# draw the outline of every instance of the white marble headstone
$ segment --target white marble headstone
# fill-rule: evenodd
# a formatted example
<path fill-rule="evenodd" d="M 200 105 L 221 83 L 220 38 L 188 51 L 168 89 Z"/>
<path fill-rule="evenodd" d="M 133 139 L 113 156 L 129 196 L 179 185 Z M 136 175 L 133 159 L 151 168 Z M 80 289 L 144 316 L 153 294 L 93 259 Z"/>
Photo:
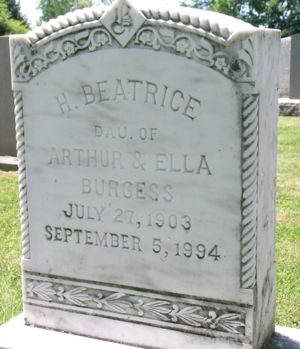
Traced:
<path fill-rule="evenodd" d="M 233 18 L 205 11 L 180 8 L 176 10 L 140 9 L 125 0 L 118 0 L 111 7 L 86 9 L 57 18 L 28 34 L 11 38 L 11 54 L 14 92 L 15 96 L 23 244 L 23 294 L 26 323 L 33 325 L 131 344 L 159 348 L 260 348 L 272 334 L 274 323 L 274 215 L 277 101 L 276 97 L 279 38 L 278 31 L 258 29 Z"/>

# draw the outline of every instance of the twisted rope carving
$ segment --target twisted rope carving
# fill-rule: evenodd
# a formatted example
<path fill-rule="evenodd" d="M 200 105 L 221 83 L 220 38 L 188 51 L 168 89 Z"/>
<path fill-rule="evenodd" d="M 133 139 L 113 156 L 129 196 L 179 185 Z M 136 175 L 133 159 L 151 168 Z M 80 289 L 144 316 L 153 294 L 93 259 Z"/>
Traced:
<path fill-rule="evenodd" d="M 243 97 L 242 118 L 242 216 L 241 239 L 241 288 L 253 288 L 256 282 L 256 240 L 257 218 L 256 206 L 257 202 L 257 177 L 258 155 L 258 107 L 259 99 L 257 95 L 246 95 Z"/>
<path fill-rule="evenodd" d="M 184 25 L 188 25 L 196 29 L 200 29 L 206 32 L 222 39 L 226 41 L 237 31 L 246 30 L 253 30 L 254 27 L 240 20 L 235 19 L 221 14 L 203 10 L 195 9 L 182 8 L 179 10 L 172 10 L 174 11 L 155 9 L 141 9 L 141 11 L 147 19 L 153 19 L 157 20 L 170 21 Z"/>
<path fill-rule="evenodd" d="M 88 8 L 81 10 L 77 10 L 73 12 L 67 13 L 66 15 L 57 17 L 56 19 L 53 19 L 48 22 L 42 24 L 41 26 L 34 29 L 26 35 L 30 43 L 33 44 L 42 39 L 50 35 L 59 31 L 76 25 L 80 23 L 90 22 L 94 21 L 99 20 L 103 13 L 104 13 L 104 9 L 100 7 L 94 7 L 92 8 Z"/>
<path fill-rule="evenodd" d="M 242 21 L 224 15 L 203 10 L 190 9 L 186 8 L 182 8 L 173 11 L 156 9 L 140 9 L 140 10 L 147 20 L 163 20 L 190 26 L 196 29 L 201 29 L 207 33 L 220 38 L 226 41 L 236 32 L 244 30 L 254 30 L 253 26 Z M 59 31 L 76 25 L 80 23 L 96 21 L 100 19 L 105 11 L 106 7 L 92 7 L 68 13 L 41 25 L 26 35 L 28 41 L 32 44 L 50 35 Z"/>
<path fill-rule="evenodd" d="M 18 163 L 19 183 L 19 195 L 20 209 L 21 221 L 22 243 L 22 253 L 25 258 L 30 259 L 30 250 L 29 227 L 29 218 L 28 211 L 27 194 L 26 179 L 25 156 L 24 129 L 23 109 L 22 92 L 16 91 L 14 94 L 15 111 L 16 133 L 16 142 Z"/>

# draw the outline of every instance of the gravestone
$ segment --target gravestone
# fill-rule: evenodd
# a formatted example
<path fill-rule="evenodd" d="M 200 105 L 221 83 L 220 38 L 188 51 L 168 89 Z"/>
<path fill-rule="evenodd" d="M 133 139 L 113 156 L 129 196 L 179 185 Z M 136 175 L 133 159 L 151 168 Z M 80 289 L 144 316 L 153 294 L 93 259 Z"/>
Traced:
<path fill-rule="evenodd" d="M 282 38 L 281 41 L 280 57 L 279 70 L 279 97 L 289 97 L 290 93 L 290 73 L 291 65 L 290 67 L 291 59 L 291 37 L 286 37 L 288 38 Z"/>
<path fill-rule="evenodd" d="M 300 33 L 295 35 L 281 39 L 281 43 L 279 73 L 279 96 L 285 98 L 296 99 L 300 99 L 300 41 Z"/>
<path fill-rule="evenodd" d="M 78 11 L 51 21 L 27 35 L 11 37 L 11 56 L 16 110 L 23 249 L 23 295 L 26 324 L 141 346 L 160 348 L 260 348 L 272 335 L 274 328 L 274 228 L 277 88 L 277 74 L 280 39 L 278 31 L 259 29 L 230 17 L 205 11 L 186 9 L 168 10 L 140 8 L 125 0 L 119 0 L 106 9 L 95 8 Z"/>
<path fill-rule="evenodd" d="M 293 35 L 291 38 L 291 53 L 290 72 L 290 95 L 289 95 L 291 99 L 300 99 L 300 32 L 299 34 Z"/>
<path fill-rule="evenodd" d="M 300 116 L 300 71 L 299 67 L 300 55 L 300 33 L 295 35 L 281 39 L 280 61 L 279 68 L 279 97 L 281 97 L 279 100 L 279 107 L 280 115 L 295 116 Z"/>
<path fill-rule="evenodd" d="M 14 114 L 13 95 L 10 86 L 11 79 L 10 68 L 9 38 L 8 36 L 2 36 L 0 39 L 0 156 L 16 156 L 15 125 L 14 118 Z"/>

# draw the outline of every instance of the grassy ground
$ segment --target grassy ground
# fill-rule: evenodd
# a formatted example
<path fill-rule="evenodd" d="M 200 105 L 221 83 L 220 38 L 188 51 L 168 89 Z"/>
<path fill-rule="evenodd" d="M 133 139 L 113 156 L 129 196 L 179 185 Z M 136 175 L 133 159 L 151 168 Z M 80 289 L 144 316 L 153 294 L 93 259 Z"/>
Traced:
<path fill-rule="evenodd" d="M 19 257 L 21 252 L 20 243 L 20 233 L 17 177 L 15 173 L 8 173 L 0 172 L 0 324 L 6 321 L 18 313 L 22 310 L 21 303 L 21 283 L 20 276 Z"/>
<path fill-rule="evenodd" d="M 276 323 L 285 326 L 300 327 L 300 118 L 281 117 L 279 123 L 278 177 L 277 202 L 277 297 L 277 312 Z M 19 263 L 20 247 L 20 233 L 17 190 L 17 179 L 16 174 L 0 173 L 0 324 L 4 322 L 21 311 L 21 288 Z"/>
<path fill-rule="evenodd" d="M 300 118 L 290 117 L 282 117 L 279 121 L 279 138 L 278 161 L 277 194 L 277 243 L 276 247 L 277 251 L 277 313 L 276 322 L 282 325 L 300 328 Z"/>

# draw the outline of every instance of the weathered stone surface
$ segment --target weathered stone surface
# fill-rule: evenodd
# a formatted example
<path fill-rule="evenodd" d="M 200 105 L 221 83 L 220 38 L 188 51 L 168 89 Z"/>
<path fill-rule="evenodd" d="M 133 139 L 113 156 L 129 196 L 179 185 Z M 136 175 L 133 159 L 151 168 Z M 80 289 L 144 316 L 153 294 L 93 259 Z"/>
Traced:
<path fill-rule="evenodd" d="M 182 9 L 173 12 L 137 8 L 126 1 L 118 0 L 108 10 L 92 9 L 75 12 L 47 24 L 26 36 L 14 36 L 11 41 L 11 56 L 15 96 L 23 233 L 23 286 L 25 320 L 29 324 L 141 346 L 164 348 L 260 348 L 271 337 L 274 327 L 274 229 L 277 95 L 276 90 L 280 40 L 278 31 L 257 29 L 238 20 L 210 12 Z"/>
<path fill-rule="evenodd" d="M 291 69 L 290 74 L 291 74 L 290 83 L 290 92 L 289 97 L 292 99 L 300 99 L 300 34 L 296 34 L 291 37 L 291 61 L 290 65 Z"/>
<path fill-rule="evenodd" d="M 291 58 L 291 37 L 286 37 L 288 38 L 282 38 L 281 41 L 280 57 L 279 72 L 279 97 L 286 98 L 284 97 L 289 97 L 290 93 L 290 80 Z"/>
<path fill-rule="evenodd" d="M 281 39 L 280 61 L 279 78 L 279 96 L 283 98 L 287 98 L 299 100 L 300 98 L 300 70 L 299 66 L 300 56 L 300 33 L 289 37 Z"/>
<path fill-rule="evenodd" d="M 23 313 L 19 315 L 0 327 L 0 345 L 6 349 L 39 349 L 43 346 L 43 349 L 61 348 L 59 347 L 72 348 L 105 349 L 129 349 L 134 347 L 122 344 L 109 342 L 56 331 L 53 331 L 31 326 L 24 325 Z M 276 331 L 266 349 L 300 349 L 300 330 L 291 328 L 276 326 Z M 223 349 L 225 344 L 221 343 L 218 349 Z M 236 346 L 230 346 L 228 349 L 234 348 Z M 201 345 L 201 349 L 206 348 Z"/>

